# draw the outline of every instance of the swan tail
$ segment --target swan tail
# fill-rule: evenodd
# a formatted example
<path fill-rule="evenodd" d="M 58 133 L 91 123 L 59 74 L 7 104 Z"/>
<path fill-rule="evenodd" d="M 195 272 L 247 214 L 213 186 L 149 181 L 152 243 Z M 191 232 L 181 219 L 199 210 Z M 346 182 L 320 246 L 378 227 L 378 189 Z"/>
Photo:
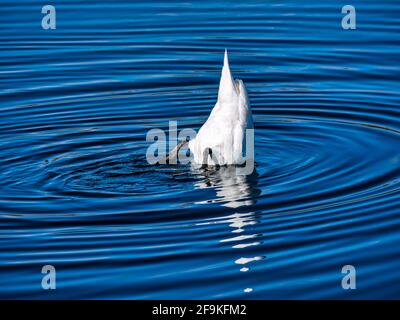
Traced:
<path fill-rule="evenodd" d="M 237 90 L 235 82 L 232 76 L 232 75 L 229 64 L 228 53 L 226 49 L 225 48 L 224 61 L 223 67 L 222 69 L 219 88 L 218 97 L 218 101 L 230 101 L 232 97 L 237 95 Z"/>

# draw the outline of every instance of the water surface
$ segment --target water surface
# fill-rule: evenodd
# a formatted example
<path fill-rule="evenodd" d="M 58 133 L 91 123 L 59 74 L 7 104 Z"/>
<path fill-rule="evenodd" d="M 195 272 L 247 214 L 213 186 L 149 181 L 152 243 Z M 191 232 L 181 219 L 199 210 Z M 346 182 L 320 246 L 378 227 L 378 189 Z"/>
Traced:
<path fill-rule="evenodd" d="M 41 5 L 35 1 L 1 2 L 0 43 L 0 298 L 67 298 L 180 299 L 184 298 L 295 299 L 400 298 L 400 209 L 400 117 L 399 107 L 400 5 L 395 1 L 352 1 L 357 10 L 357 30 L 342 30 L 341 1 L 145 1 L 56 1 L 57 30 L 41 29 Z M 146 161 L 146 133 L 153 128 L 168 129 L 168 121 L 177 120 L 178 129 L 189 128 L 199 130 L 215 102 L 224 48 L 229 49 L 232 72 L 246 83 L 253 110 L 256 133 L 256 170 L 251 176 L 237 176 L 230 167 L 217 170 L 194 170 L 189 166 L 149 166 Z M 49 263 L 57 269 L 57 290 L 46 291 L 41 288 L 41 268 Z M 357 290 L 342 290 L 343 265 L 354 265 L 357 271 Z"/>

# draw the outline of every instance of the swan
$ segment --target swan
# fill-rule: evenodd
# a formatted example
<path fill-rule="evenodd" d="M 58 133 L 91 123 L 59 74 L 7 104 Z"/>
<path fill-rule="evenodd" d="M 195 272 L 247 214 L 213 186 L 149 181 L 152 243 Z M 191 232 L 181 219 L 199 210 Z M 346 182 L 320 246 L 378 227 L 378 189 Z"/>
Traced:
<path fill-rule="evenodd" d="M 179 143 L 167 158 L 167 161 L 177 157 L 179 150 L 188 143 L 188 147 L 193 155 L 192 164 L 205 166 L 239 165 L 243 164 L 246 160 L 243 156 L 246 146 L 246 129 L 254 129 L 251 109 L 246 88 L 242 80 L 238 79 L 234 80 L 230 69 L 227 50 L 225 48 L 224 59 L 219 86 L 217 101 L 208 118 L 199 130 L 196 136 L 189 141 L 183 141 Z"/>
<path fill-rule="evenodd" d="M 246 88 L 243 81 L 238 79 L 234 80 L 230 69 L 227 49 L 225 49 L 224 60 L 220 81 L 217 101 L 208 118 L 198 132 L 195 138 L 189 141 L 188 146 L 193 155 L 193 163 L 203 165 L 238 165 L 244 163 L 243 153 L 245 149 L 245 139 L 246 129 L 254 129 L 251 109 Z"/>

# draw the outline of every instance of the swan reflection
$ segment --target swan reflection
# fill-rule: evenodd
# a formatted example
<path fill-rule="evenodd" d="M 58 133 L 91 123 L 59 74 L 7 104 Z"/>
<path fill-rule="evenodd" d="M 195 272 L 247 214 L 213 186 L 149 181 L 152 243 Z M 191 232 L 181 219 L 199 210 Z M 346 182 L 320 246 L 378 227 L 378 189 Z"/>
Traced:
<path fill-rule="evenodd" d="M 235 166 L 226 166 L 222 167 L 205 169 L 199 169 L 192 166 L 192 169 L 201 179 L 195 183 L 195 187 L 199 189 L 212 188 L 216 191 L 216 199 L 212 199 L 205 202 L 199 202 L 202 203 L 221 203 L 223 206 L 231 208 L 238 208 L 244 206 L 249 206 L 256 203 L 255 197 L 260 194 L 261 191 L 257 188 L 257 181 L 258 175 L 255 170 L 251 175 L 246 175 L 238 174 Z"/>
<path fill-rule="evenodd" d="M 264 256 L 254 256 L 246 254 L 246 249 L 260 245 L 262 242 L 258 240 L 263 234 L 252 233 L 251 227 L 258 223 L 258 215 L 255 211 L 243 212 L 244 208 L 256 204 L 256 197 L 262 192 L 257 188 L 258 176 L 255 170 L 251 176 L 242 175 L 238 175 L 234 167 L 221 167 L 214 169 L 192 169 L 202 178 L 195 183 L 195 187 L 200 189 L 211 188 L 215 190 L 216 198 L 199 203 L 219 203 L 223 206 L 234 209 L 240 209 L 241 212 L 235 212 L 224 217 L 211 218 L 206 222 L 200 224 L 211 224 L 218 223 L 227 224 L 230 228 L 230 235 L 219 242 L 229 244 L 234 249 L 238 249 L 239 256 L 233 262 L 240 267 L 239 272 L 248 272 L 251 265 L 260 260 L 264 259 Z M 254 288 L 244 288 L 243 292 L 248 293 L 252 292 Z"/>

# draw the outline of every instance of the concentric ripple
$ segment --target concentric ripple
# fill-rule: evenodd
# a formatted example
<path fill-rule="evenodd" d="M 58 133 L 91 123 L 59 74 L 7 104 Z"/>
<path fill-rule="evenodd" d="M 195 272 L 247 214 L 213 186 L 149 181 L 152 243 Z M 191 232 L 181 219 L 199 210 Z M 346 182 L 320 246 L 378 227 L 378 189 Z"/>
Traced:
<path fill-rule="evenodd" d="M 393 2 L 363 1 L 358 30 L 346 31 L 340 28 L 340 5 L 335 1 L 324 2 L 258 1 L 227 5 L 224 1 L 185 2 L 76 4 L 60 2 L 58 31 L 51 33 L 39 29 L 33 1 L 23 1 L 17 5 L 26 13 L 16 16 L 16 4 L 8 3 L 2 8 L 8 13 L 2 21 L 0 61 L 0 248 L 0 298 L 186 298 L 255 298 L 399 298 L 400 192 L 400 101 L 398 73 L 400 6 Z M 249 176 L 237 175 L 235 168 L 197 169 L 189 165 L 153 166 L 146 162 L 146 132 L 157 127 L 168 132 L 169 120 L 177 121 L 178 131 L 187 128 L 198 129 L 207 117 L 215 101 L 222 54 L 224 47 L 229 48 L 233 73 L 247 84 L 255 121 L 256 170 Z M 50 292 L 41 289 L 41 267 L 47 263 L 57 268 L 57 290 Z M 354 265 L 357 270 L 357 290 L 348 291 L 341 288 L 343 265 Z M 75 10 L 87 10 L 86 20 L 76 24 Z"/>

